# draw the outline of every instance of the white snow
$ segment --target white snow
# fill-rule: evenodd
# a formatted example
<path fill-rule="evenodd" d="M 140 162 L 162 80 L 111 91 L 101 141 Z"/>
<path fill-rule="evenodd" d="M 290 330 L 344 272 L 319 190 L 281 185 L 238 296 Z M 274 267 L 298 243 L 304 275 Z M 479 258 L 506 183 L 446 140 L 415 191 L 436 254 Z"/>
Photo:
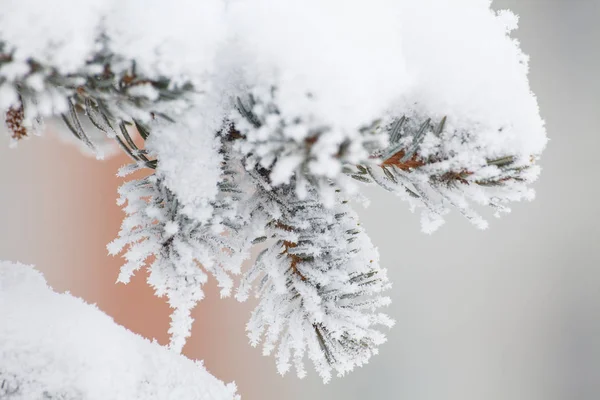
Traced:
<path fill-rule="evenodd" d="M 212 203 L 218 194 L 217 185 L 220 179 L 222 157 L 218 154 L 219 142 L 213 133 L 219 128 L 222 121 L 216 117 L 217 121 L 202 117 L 199 111 L 200 106 L 194 106 L 190 112 L 180 116 L 176 124 L 166 122 L 162 124 L 149 139 L 147 148 L 154 151 L 159 161 L 159 176 L 164 177 L 166 186 L 175 193 L 183 206 L 186 214 L 200 222 L 207 222 L 212 216 Z M 206 103 L 200 100 L 200 104 Z"/>
<path fill-rule="evenodd" d="M 84 64 L 87 58 L 95 48 L 94 44 L 97 38 L 99 25 L 102 17 L 106 12 L 111 1 L 103 0 L 59 0 L 55 1 L 21 0 L 17 1 L 3 0 L 0 3 L 0 38 L 10 45 L 8 50 L 16 50 L 13 57 L 20 61 L 25 61 L 32 57 L 42 63 L 52 65 L 62 73 L 68 73 L 73 72 Z"/>
<path fill-rule="evenodd" d="M 224 19 L 225 0 L 105 0 L 110 6 L 110 10 L 107 14 L 103 24 L 110 39 L 110 46 L 112 50 L 128 59 L 135 59 L 142 71 L 151 76 L 168 76 L 175 80 L 181 79 L 200 78 L 212 71 L 216 52 L 225 39 L 227 28 Z"/>
<path fill-rule="evenodd" d="M 488 155 L 522 154 L 528 157 L 541 152 L 546 144 L 544 125 L 540 117 L 536 99 L 530 90 L 527 77 L 528 69 L 528 57 L 520 50 L 518 41 L 510 37 L 509 32 L 516 27 L 518 19 L 508 11 L 497 13 L 490 9 L 490 0 L 431 0 L 411 1 L 398 1 L 402 18 L 398 21 L 399 33 L 405 39 L 403 45 L 408 69 L 413 79 L 411 90 L 402 93 L 400 105 L 393 108 L 399 110 L 415 108 L 420 114 L 439 119 L 448 115 L 448 129 L 467 130 L 474 134 L 472 143 L 482 147 Z M 459 152 L 466 150 L 457 145 L 453 150 Z"/>
<path fill-rule="evenodd" d="M 0 397 L 18 400 L 29 400 L 45 398 L 58 398 L 66 400 L 163 400 L 167 399 L 188 400 L 215 400 L 238 399 L 234 383 L 226 385 L 207 372 L 201 362 L 188 359 L 125 329 L 95 307 L 67 293 L 55 293 L 47 285 L 42 275 L 30 266 L 8 262 L 0 262 L 0 314 L 2 322 L 0 326 Z"/>
<path fill-rule="evenodd" d="M 232 2 L 228 10 L 229 24 L 239 45 L 241 61 L 251 85 L 277 88 L 277 103 L 284 118 L 310 114 L 312 118 L 320 123 L 344 129 L 353 129 L 380 116 L 390 102 L 406 89 L 411 80 L 407 72 L 403 43 L 413 38 L 401 37 L 398 27 L 401 16 L 391 0 L 350 1 L 328 0 L 282 1 L 278 0 L 241 0 Z"/>

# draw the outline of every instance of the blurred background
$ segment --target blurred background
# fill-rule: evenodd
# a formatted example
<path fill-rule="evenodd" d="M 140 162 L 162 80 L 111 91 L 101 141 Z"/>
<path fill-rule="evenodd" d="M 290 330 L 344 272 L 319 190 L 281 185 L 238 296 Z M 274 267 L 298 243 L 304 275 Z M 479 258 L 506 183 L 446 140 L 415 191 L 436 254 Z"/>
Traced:
<path fill-rule="evenodd" d="M 542 159 L 543 174 L 536 184 L 537 197 L 534 202 L 514 205 L 512 214 L 492 222 L 489 230 L 479 232 L 456 214 L 432 237 L 420 233 L 418 215 L 411 214 L 405 205 L 389 194 L 373 189 L 371 208 L 358 210 L 394 283 L 390 314 L 397 322 L 379 356 L 349 376 L 324 386 L 312 371 L 305 380 L 277 376 L 274 361 L 249 346 L 243 330 L 253 304 L 239 304 L 233 299 L 220 300 L 213 281 L 207 288 L 207 298 L 196 308 L 193 335 L 183 352 L 191 358 L 203 359 L 209 371 L 224 381 L 236 381 L 244 400 L 305 399 L 516 400 L 600 400 L 600 222 L 599 203 L 600 94 L 600 0 L 494 0 L 494 9 L 510 8 L 521 16 L 520 28 L 515 35 L 531 58 L 530 83 L 538 98 L 551 141 Z M 20 143 L 16 150 L 8 149 L 8 138 L 0 137 L 0 259 L 36 264 L 56 290 L 69 292 L 99 306 L 119 323 L 144 336 L 166 344 L 169 308 L 146 286 L 144 274 L 139 274 L 128 287 L 114 284 L 121 259 L 108 256 L 104 246 L 116 236 L 123 214 L 115 202 L 119 179 L 114 174 L 127 160 L 121 156 L 102 162 L 86 157 L 51 134 Z"/>

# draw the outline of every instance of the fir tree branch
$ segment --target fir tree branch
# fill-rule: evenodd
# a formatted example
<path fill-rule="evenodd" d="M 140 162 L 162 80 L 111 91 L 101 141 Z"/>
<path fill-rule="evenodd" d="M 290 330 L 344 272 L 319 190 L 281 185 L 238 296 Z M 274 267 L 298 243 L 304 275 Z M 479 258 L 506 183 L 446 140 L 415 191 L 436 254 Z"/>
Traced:
<path fill-rule="evenodd" d="M 386 337 L 375 327 L 379 325 L 390 326 L 394 323 L 386 316 L 375 312 L 380 307 L 388 304 L 389 299 L 380 294 L 389 287 L 384 269 L 379 268 L 377 253 L 356 221 L 356 217 L 347 204 L 339 202 L 331 209 L 324 207 L 314 189 L 310 189 L 308 197 L 302 200 L 296 198 L 293 184 L 269 189 L 268 172 L 255 171 L 250 174 L 261 183 L 257 186 L 267 188 L 254 194 L 261 200 L 256 203 L 255 214 L 264 214 L 266 235 L 275 241 L 259 257 L 242 282 L 237 295 L 240 300 L 245 300 L 254 280 L 261 280 L 256 292 L 260 300 L 247 326 L 248 334 L 253 345 L 263 342 L 263 354 L 276 353 L 278 371 L 283 374 L 289 371 L 291 359 L 299 376 L 305 376 L 303 359 L 306 354 L 326 383 L 334 370 L 340 376 L 367 362 Z"/>

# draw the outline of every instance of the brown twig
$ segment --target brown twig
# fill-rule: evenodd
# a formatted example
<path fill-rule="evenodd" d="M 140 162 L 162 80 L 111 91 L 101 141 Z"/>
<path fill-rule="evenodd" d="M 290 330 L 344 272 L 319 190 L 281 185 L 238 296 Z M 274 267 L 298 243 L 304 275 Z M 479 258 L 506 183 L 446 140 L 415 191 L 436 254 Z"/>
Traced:
<path fill-rule="evenodd" d="M 299 245 L 290 241 L 283 241 L 284 250 L 281 254 L 286 254 L 291 261 L 290 264 L 290 268 L 292 272 L 300 277 L 302 281 L 306 281 L 307 279 L 298 269 L 298 263 L 303 261 L 301 257 L 297 255 L 289 253 L 289 249 L 294 248 Z"/>
<path fill-rule="evenodd" d="M 401 170 L 406 171 L 426 165 L 423 161 L 418 158 L 417 153 L 413 157 L 406 161 L 401 161 L 405 155 L 405 150 L 401 150 L 396 153 L 381 163 L 381 166 L 395 166 Z"/>

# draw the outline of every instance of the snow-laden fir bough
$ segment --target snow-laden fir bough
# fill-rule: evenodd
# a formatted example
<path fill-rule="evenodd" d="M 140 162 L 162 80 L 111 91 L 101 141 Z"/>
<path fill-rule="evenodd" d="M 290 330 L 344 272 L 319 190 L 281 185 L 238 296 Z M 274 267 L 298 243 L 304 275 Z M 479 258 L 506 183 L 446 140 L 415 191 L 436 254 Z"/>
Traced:
<path fill-rule="evenodd" d="M 30 137 L 48 116 L 61 118 L 75 137 L 102 156 L 89 126 L 113 139 L 133 160 L 119 174 L 145 169 L 147 176 L 123 184 L 119 197 L 127 215 L 117 239 L 108 246 L 112 254 L 122 253 L 125 261 L 119 280 L 126 283 L 139 268 L 149 268 L 149 282 L 160 296 L 165 295 L 174 311 L 170 330 L 172 348 L 180 352 L 191 329 L 190 311 L 203 296 L 202 285 L 214 274 L 225 297 L 234 291 L 234 275 L 243 274 L 235 296 L 243 301 L 254 291 L 260 300 L 246 328 L 252 345 L 263 344 L 264 354 L 275 353 L 278 371 L 283 374 L 293 365 L 300 376 L 305 376 L 304 358 L 310 359 L 326 382 L 333 372 L 341 375 L 367 362 L 386 338 L 381 328 L 394 324 L 380 309 L 390 302 L 382 293 L 390 286 L 377 253 L 348 203 L 364 183 L 378 185 L 421 209 L 423 231 L 434 232 L 454 208 L 481 229 L 488 225 L 476 206 L 490 206 L 496 214 L 509 211 L 509 202 L 534 198 L 530 184 L 539 176 L 537 161 L 546 144 L 544 125 L 527 79 L 527 58 L 510 35 L 518 20 L 510 11 L 493 12 L 488 0 L 381 0 L 361 1 L 309 0 L 301 2 L 273 0 L 175 0 L 170 2 L 131 0 L 60 0 L 62 7 L 32 0 L 0 8 L 0 104 L 13 142 Z M 255 244 L 264 247 L 247 272 L 240 269 Z"/>
<path fill-rule="evenodd" d="M 294 185 L 269 186 L 267 169 L 251 173 L 257 184 L 252 213 L 266 222 L 265 237 L 276 239 L 259 254 L 254 265 L 244 277 L 236 295 L 238 299 L 245 300 L 253 282 L 260 281 L 256 293 L 260 300 L 247 326 L 250 339 L 253 346 L 263 341 L 263 353 L 267 355 L 277 348 L 276 356 L 279 372 L 283 374 L 289 369 L 292 357 L 299 377 L 306 375 L 302 361 L 305 354 L 312 360 L 318 372 L 326 382 L 330 379 L 332 368 L 341 375 L 368 361 L 371 355 L 377 353 L 377 346 L 385 341 L 385 335 L 377 329 L 378 325 L 391 327 L 394 323 L 389 317 L 376 311 L 389 303 L 389 298 L 380 295 L 389 286 L 385 270 L 379 266 L 378 253 L 357 221 L 356 216 L 345 200 L 335 199 L 335 205 L 327 209 L 321 202 L 317 190 L 310 188 L 304 199 L 298 199 Z"/>

